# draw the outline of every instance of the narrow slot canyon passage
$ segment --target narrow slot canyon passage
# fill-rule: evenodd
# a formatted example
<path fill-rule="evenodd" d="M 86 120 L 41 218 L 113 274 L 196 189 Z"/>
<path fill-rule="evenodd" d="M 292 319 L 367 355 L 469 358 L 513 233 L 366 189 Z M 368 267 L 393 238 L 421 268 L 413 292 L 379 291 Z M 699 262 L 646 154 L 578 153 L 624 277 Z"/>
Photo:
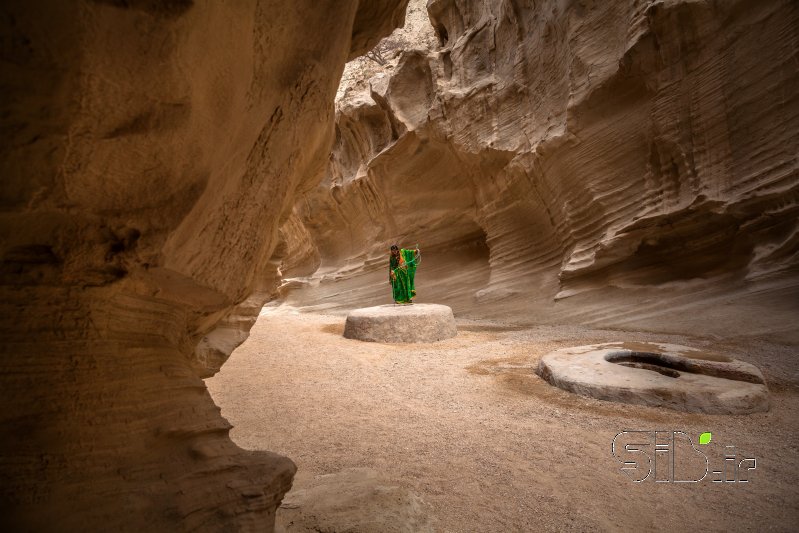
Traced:
<path fill-rule="evenodd" d="M 0 137 L 0 531 L 18 532 L 473 533 L 588 531 L 796 531 L 799 509 L 799 243 L 799 2 L 792 0 L 239 0 L 11 0 L 0 5 Z"/>
<path fill-rule="evenodd" d="M 567 125 L 589 135 L 621 135 L 616 141 L 564 144 L 543 127 L 560 119 L 539 117 L 536 104 L 513 92 L 507 78 L 528 83 L 509 58 L 525 55 L 526 44 L 507 44 L 510 24 L 523 43 L 536 38 L 535 21 L 509 4 L 466 3 L 410 1 L 405 24 L 368 54 L 347 64 L 336 99 L 336 138 L 323 181 L 300 200 L 282 229 L 281 282 L 277 297 L 263 308 L 248 338 L 206 385 L 232 426 L 231 439 L 244 449 L 273 451 L 292 458 L 299 470 L 277 513 L 277 531 L 451 532 L 693 530 L 700 524 L 709 531 L 754 530 L 764 523 L 777 530 L 790 530 L 799 516 L 794 508 L 799 494 L 791 479 L 799 412 L 794 304 L 787 295 L 797 294 L 792 275 L 758 283 L 769 297 L 738 280 L 754 269 L 752 245 L 713 204 L 692 197 L 679 175 L 665 183 L 661 165 L 680 175 L 679 163 L 658 144 L 643 162 L 627 135 L 638 127 L 625 120 L 649 120 L 634 78 L 650 74 L 611 74 L 605 81 L 618 95 L 575 82 L 580 58 L 568 70 L 587 104 L 570 103 Z M 421 250 L 414 303 L 448 305 L 456 315 L 457 337 L 435 342 L 393 342 L 368 342 L 344 338 L 345 321 L 353 309 L 366 316 L 372 308 L 393 313 L 386 271 L 390 243 Z M 644 365 L 628 364 L 630 378 L 597 379 L 599 367 L 585 366 L 592 379 L 557 388 L 558 379 L 542 375 L 542 357 L 561 349 L 618 342 L 621 359 L 640 350 L 689 346 L 687 369 L 713 358 L 766 374 L 768 389 Z M 610 453 L 620 432 L 674 429 L 675 436 L 656 468 L 654 442 L 662 443 L 665 432 L 652 436 L 652 464 L 635 454 Z M 741 451 L 735 465 L 749 465 L 746 454 L 766 453 L 754 470 L 722 474 L 747 481 L 734 487 L 711 481 L 728 445 Z M 625 459 L 654 470 L 648 482 L 634 483 Z M 698 435 L 711 431 L 716 440 L 705 446 L 706 464 L 697 453 Z M 612 169 L 619 165 L 645 176 L 643 185 Z M 635 44 L 641 53 L 655 53 L 643 41 Z M 528 53 L 557 45 L 546 40 Z M 525 121 L 509 115 L 524 108 Z M 572 21 L 561 31 L 578 32 Z M 480 79 L 489 70 L 496 79 Z"/>

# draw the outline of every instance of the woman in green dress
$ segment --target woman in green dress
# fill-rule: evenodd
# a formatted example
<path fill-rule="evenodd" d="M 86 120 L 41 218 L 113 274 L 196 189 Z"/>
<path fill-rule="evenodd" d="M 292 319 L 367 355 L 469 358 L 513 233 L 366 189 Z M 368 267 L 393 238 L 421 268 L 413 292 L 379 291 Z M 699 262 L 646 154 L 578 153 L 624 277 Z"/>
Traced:
<path fill-rule="evenodd" d="M 411 304 L 413 299 L 416 295 L 414 281 L 419 255 L 418 245 L 415 250 L 401 249 L 395 244 L 390 247 L 389 277 L 389 281 L 392 287 L 392 293 L 394 302 L 398 304 Z"/>

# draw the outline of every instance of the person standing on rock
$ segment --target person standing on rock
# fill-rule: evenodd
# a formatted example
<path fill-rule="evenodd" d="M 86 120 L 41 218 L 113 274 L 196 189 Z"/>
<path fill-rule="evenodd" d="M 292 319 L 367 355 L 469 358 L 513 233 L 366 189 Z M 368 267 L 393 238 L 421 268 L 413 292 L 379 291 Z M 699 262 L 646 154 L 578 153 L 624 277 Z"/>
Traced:
<path fill-rule="evenodd" d="M 413 299 L 416 295 L 414 282 L 415 274 L 419 257 L 419 251 L 418 244 L 415 250 L 401 249 L 395 244 L 390 247 L 389 276 L 389 281 L 392 287 L 392 293 L 393 299 L 396 304 L 411 304 Z"/>

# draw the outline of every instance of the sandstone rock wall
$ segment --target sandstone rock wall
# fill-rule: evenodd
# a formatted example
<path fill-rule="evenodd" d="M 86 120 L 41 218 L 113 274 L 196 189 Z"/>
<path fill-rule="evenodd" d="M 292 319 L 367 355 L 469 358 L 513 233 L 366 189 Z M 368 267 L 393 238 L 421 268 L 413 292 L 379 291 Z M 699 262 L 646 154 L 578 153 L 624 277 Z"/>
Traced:
<path fill-rule="evenodd" d="M 619 316 L 632 310 L 644 288 L 667 310 L 675 295 L 770 291 L 773 297 L 797 294 L 799 262 L 799 68 L 799 6 L 790 1 L 525 1 L 429 0 L 427 8 L 441 46 L 405 51 L 394 66 L 369 80 L 368 91 L 351 91 L 338 103 L 335 144 L 324 182 L 295 207 L 321 257 L 321 267 L 311 282 L 317 289 L 294 294 L 293 301 L 308 305 L 319 299 L 346 306 L 372 304 L 383 276 L 371 272 L 384 264 L 389 243 L 416 244 L 448 266 L 428 274 L 427 294 L 442 298 L 468 290 L 473 298 L 459 310 L 481 313 L 493 302 L 519 316 L 530 316 L 530 305 L 547 305 L 555 311 L 554 299 L 613 289 Z M 465 272 L 460 248 L 465 243 L 490 249 L 486 264 L 461 280 L 451 276 Z M 318 282 L 361 275 L 361 288 L 343 296 L 334 286 L 320 292 Z M 576 307 L 555 317 L 586 318 Z"/>
<path fill-rule="evenodd" d="M 3 42 L 2 107 L 0 250 L 2 357 L 0 365 L 2 520 L 16 530 L 213 530 L 271 530 L 277 503 L 290 485 L 295 466 L 286 457 L 240 450 L 227 438 L 229 428 L 199 377 L 211 375 L 244 336 L 277 277 L 278 227 L 288 217 L 298 191 L 310 188 L 321 175 L 333 137 L 333 101 L 345 61 L 370 49 L 403 19 L 406 0 L 344 1 L 251 0 L 228 3 L 203 0 L 58 1 L 4 3 L 0 11 Z"/>

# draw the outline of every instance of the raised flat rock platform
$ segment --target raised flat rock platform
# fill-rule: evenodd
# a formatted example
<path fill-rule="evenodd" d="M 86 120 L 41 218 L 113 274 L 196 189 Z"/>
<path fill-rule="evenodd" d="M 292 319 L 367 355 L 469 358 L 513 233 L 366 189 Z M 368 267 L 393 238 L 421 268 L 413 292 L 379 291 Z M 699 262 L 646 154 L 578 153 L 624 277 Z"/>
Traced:
<path fill-rule="evenodd" d="M 458 333 L 451 307 L 437 304 L 416 304 L 406 305 L 388 304 L 379 306 L 357 309 L 350 312 L 346 319 L 344 337 L 364 341 L 394 343 L 410 343 L 433 342 L 453 337 Z"/>
<path fill-rule="evenodd" d="M 654 343 L 638 344 L 610 343 L 568 348 L 549 353 L 541 359 L 537 373 L 552 385 L 574 393 L 598 399 L 671 408 L 676 410 L 714 414 L 742 414 L 769 411 L 768 390 L 761 372 L 753 365 L 726 357 L 707 353 L 684 346 Z"/>

